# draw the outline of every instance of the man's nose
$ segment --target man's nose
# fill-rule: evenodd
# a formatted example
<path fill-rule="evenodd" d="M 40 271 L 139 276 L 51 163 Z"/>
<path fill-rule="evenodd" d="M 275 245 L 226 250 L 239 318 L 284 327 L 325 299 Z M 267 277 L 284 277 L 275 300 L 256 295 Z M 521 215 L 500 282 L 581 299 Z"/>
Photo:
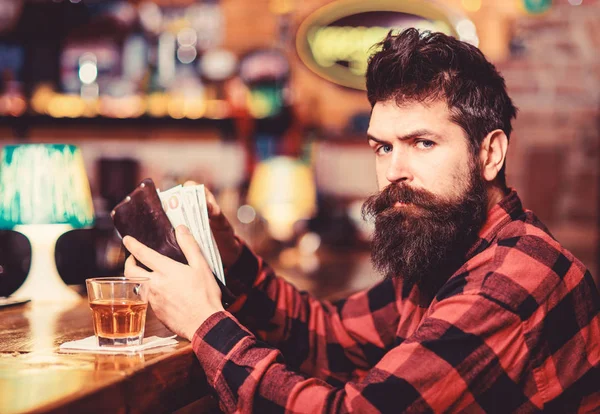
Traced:
<path fill-rule="evenodd" d="M 408 155 L 396 150 L 392 155 L 390 163 L 386 171 L 386 179 L 391 183 L 408 182 L 412 180 L 413 178 L 407 156 Z"/>

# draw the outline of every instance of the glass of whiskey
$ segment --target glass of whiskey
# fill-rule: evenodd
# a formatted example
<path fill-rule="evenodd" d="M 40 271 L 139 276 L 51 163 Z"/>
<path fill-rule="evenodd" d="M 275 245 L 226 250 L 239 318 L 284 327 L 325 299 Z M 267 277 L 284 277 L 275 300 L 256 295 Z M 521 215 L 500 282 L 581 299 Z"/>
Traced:
<path fill-rule="evenodd" d="M 94 330 L 100 346 L 118 346 L 141 345 L 144 337 L 145 324 L 148 302 L 149 278 L 103 277 L 87 279 L 86 282 L 89 304 L 92 311 Z"/>

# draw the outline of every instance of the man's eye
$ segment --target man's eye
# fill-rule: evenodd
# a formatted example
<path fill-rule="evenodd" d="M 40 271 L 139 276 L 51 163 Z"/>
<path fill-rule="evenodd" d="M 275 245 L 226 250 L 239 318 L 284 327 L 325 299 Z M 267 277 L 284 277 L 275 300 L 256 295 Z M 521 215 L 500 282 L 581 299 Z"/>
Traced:
<path fill-rule="evenodd" d="M 422 149 L 429 149 L 435 146 L 435 144 L 433 141 L 425 140 L 420 140 L 416 142 L 416 144 L 417 146 Z"/>
<path fill-rule="evenodd" d="M 377 153 L 388 153 L 392 151 L 392 146 L 390 145 L 382 145 L 377 148 Z"/>

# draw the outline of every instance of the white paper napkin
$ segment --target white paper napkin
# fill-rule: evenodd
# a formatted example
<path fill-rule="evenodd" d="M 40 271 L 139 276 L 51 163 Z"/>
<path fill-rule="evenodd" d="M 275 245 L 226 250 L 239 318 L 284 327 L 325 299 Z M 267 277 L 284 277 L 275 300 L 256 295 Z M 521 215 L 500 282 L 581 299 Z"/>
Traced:
<path fill-rule="evenodd" d="M 59 349 L 62 351 L 73 351 L 99 353 L 108 353 L 112 354 L 119 353 L 133 353 L 159 347 L 174 345 L 178 344 L 175 335 L 168 337 L 162 337 L 152 336 L 143 339 L 143 343 L 140 345 L 118 346 L 105 346 L 99 347 L 96 336 L 92 336 L 79 340 L 67 342 L 60 345 Z"/>

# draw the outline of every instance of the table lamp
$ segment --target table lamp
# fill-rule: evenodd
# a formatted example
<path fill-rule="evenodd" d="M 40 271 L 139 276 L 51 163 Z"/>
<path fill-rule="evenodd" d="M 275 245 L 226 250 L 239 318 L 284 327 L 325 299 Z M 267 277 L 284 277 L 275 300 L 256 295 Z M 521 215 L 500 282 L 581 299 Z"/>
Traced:
<path fill-rule="evenodd" d="M 80 300 L 80 296 L 63 282 L 58 272 L 55 261 L 55 246 L 58 239 L 62 234 L 72 229 L 90 227 L 94 221 L 94 214 L 90 189 L 81 152 L 76 146 L 64 144 L 23 144 L 5 146 L 0 156 L 0 228 L 13 230 L 24 234 L 31 242 L 31 266 L 25 282 L 12 296 L 27 298 L 37 301 L 58 301 L 62 302 Z"/>
<path fill-rule="evenodd" d="M 273 238 L 282 241 L 290 241 L 294 235 L 294 225 L 297 221 L 313 217 L 316 211 L 316 185 L 311 169 L 301 161 L 291 157 L 283 156 L 277 156 L 264 161 L 258 164 L 252 176 L 248 193 L 248 202 L 267 220 L 269 232 Z"/>

